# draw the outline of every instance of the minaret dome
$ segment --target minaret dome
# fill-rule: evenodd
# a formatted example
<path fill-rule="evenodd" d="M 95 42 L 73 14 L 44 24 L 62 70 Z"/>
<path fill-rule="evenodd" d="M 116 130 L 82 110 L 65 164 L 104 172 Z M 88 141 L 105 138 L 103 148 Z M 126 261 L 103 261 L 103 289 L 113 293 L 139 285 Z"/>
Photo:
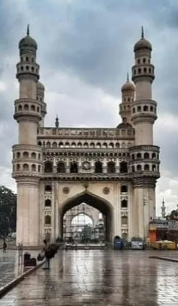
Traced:
<path fill-rule="evenodd" d="M 141 37 L 141 39 L 139 41 L 138 40 L 134 46 L 134 52 L 140 51 L 141 50 L 146 49 L 150 51 L 152 51 L 152 46 L 150 42 L 144 38 L 144 30 L 142 26 Z"/>
<path fill-rule="evenodd" d="M 30 36 L 29 24 L 27 27 L 27 35 L 23 38 L 20 40 L 19 45 L 19 49 L 33 49 L 37 50 L 37 45 L 36 41 Z"/>

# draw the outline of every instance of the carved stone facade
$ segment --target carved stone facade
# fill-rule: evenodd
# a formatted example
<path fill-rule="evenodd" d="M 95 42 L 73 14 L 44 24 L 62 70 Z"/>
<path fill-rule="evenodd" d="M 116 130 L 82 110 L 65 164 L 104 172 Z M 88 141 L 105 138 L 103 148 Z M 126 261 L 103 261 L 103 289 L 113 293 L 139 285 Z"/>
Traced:
<path fill-rule="evenodd" d="M 17 77 L 20 88 L 20 97 L 15 102 L 15 111 L 14 118 L 19 126 L 19 143 L 13 146 L 13 176 L 16 180 L 18 193 L 17 202 L 17 244 L 22 243 L 27 246 L 33 246 L 40 245 L 45 236 L 49 235 L 53 241 L 58 237 L 63 237 L 63 216 L 71 208 L 84 202 L 99 210 L 103 215 L 106 228 L 106 239 L 111 242 L 116 235 L 127 237 L 129 239 L 134 236 L 146 238 L 148 234 L 150 220 L 155 218 L 155 187 L 156 181 L 159 177 L 159 147 L 153 144 L 153 125 L 157 117 L 156 110 L 157 104 L 152 98 L 152 83 L 154 79 L 154 67 L 151 63 L 151 56 L 152 46 L 144 37 L 143 32 L 141 38 L 134 46 L 135 58 L 135 63 L 132 70 L 132 79 L 134 83 L 127 81 L 122 88 L 122 101 L 120 105 L 120 114 L 123 121 L 115 128 L 67 128 L 59 127 L 58 118 L 54 128 L 44 127 L 44 120 L 46 109 L 46 104 L 44 100 L 45 87 L 39 82 L 39 66 L 36 62 L 37 43 L 30 37 L 28 29 L 26 37 L 19 42 L 20 56 L 20 61 L 17 65 Z"/>

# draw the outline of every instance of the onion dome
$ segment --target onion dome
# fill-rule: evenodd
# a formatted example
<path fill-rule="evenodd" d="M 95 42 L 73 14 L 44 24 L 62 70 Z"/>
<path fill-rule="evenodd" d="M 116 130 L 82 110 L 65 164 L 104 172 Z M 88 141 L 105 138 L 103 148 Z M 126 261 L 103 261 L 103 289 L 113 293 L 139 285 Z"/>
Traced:
<path fill-rule="evenodd" d="M 45 88 L 44 85 L 40 82 L 37 82 L 37 89 L 43 90 L 44 92 Z"/>
<path fill-rule="evenodd" d="M 133 83 L 129 81 L 129 76 L 127 73 L 127 79 L 126 83 L 122 86 L 121 90 L 122 92 L 129 91 L 135 91 L 135 87 Z"/>
<path fill-rule="evenodd" d="M 148 50 L 152 51 L 152 46 L 150 42 L 144 38 L 144 30 L 142 26 L 141 39 L 137 42 L 136 43 L 134 47 L 134 52 L 144 49 L 148 49 Z"/>
<path fill-rule="evenodd" d="M 19 49 L 24 48 L 32 48 L 36 50 L 37 48 L 37 44 L 35 40 L 30 36 L 29 25 L 27 27 L 27 35 L 23 38 L 20 40 L 19 45 Z"/>
<path fill-rule="evenodd" d="M 121 128 L 125 129 L 129 128 L 133 128 L 131 124 L 127 122 L 123 122 L 119 124 L 118 124 L 117 128 L 120 129 L 118 128 L 123 129 Z"/>

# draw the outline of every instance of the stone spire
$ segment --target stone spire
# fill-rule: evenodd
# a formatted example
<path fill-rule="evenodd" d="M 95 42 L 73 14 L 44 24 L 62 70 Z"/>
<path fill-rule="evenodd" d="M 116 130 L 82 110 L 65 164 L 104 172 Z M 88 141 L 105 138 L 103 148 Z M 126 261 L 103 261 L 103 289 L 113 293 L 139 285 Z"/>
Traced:
<path fill-rule="evenodd" d="M 165 218 L 166 214 L 166 209 L 164 200 L 163 198 L 161 209 L 162 213 L 162 217 Z"/>
<path fill-rule="evenodd" d="M 55 127 L 58 128 L 59 126 L 59 119 L 57 114 L 55 121 Z"/>

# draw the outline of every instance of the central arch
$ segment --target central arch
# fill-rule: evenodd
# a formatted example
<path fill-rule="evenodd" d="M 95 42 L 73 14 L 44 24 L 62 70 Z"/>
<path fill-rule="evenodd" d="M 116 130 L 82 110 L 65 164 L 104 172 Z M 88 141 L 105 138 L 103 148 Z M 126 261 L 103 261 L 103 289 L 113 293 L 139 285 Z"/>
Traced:
<path fill-rule="evenodd" d="M 83 202 L 90 206 L 95 208 L 101 212 L 105 218 L 106 236 L 106 240 L 108 241 L 112 241 L 112 235 L 113 227 L 112 229 L 113 223 L 113 208 L 111 204 L 106 200 L 88 191 L 85 191 L 81 193 L 69 198 L 62 204 L 61 209 L 61 223 L 60 221 L 61 227 L 61 233 L 63 237 L 63 217 L 66 212 L 72 208 L 79 205 Z"/>

